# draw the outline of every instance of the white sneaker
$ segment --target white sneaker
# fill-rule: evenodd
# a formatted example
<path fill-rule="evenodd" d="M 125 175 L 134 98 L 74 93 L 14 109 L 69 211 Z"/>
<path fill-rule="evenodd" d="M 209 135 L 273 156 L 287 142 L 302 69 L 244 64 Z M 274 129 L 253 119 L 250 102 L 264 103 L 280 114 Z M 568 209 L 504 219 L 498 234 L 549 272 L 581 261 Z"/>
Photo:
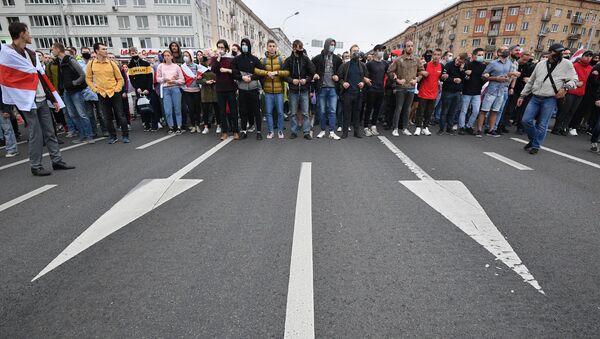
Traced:
<path fill-rule="evenodd" d="M 342 132 L 342 127 L 338 127 L 337 130 L 337 132 Z"/>
<path fill-rule="evenodd" d="M 377 130 L 377 127 L 376 126 L 372 126 L 371 129 L 370 129 L 373 136 L 378 136 L 379 134 Z"/>
<path fill-rule="evenodd" d="M 329 134 L 329 138 L 335 140 L 341 140 L 341 139 L 338 135 L 333 132 L 330 132 Z"/>
<path fill-rule="evenodd" d="M 326 133 L 325 131 L 321 131 L 317 136 L 318 139 L 319 137 L 319 139 L 324 137 Z"/>
<path fill-rule="evenodd" d="M 422 135 L 423 134 L 426 136 L 431 136 L 431 134 L 427 126 L 426 129 L 425 127 L 422 131 Z"/>
<path fill-rule="evenodd" d="M 221 126 L 219 125 L 218 124 L 215 132 L 217 134 L 221 134 L 222 132 Z"/>
<path fill-rule="evenodd" d="M 404 134 L 402 135 L 411 136 L 412 134 L 409 130 L 405 128 L 402 133 Z"/>
<path fill-rule="evenodd" d="M 578 136 L 577 131 L 576 129 L 570 129 L 569 131 L 569 135 L 572 136 Z"/>
<path fill-rule="evenodd" d="M 364 133 L 366 137 L 369 137 L 373 135 L 370 129 L 368 128 L 364 128 Z"/>
<path fill-rule="evenodd" d="M 202 134 L 205 135 L 209 133 L 209 129 L 206 127 L 204 127 L 203 131 L 202 129 Z"/>
<path fill-rule="evenodd" d="M 190 128 L 190 133 L 196 133 L 196 131 L 197 131 L 195 126 L 194 126 Z"/>
<path fill-rule="evenodd" d="M 398 129 L 394 129 L 392 133 L 393 136 L 395 137 L 399 137 L 399 133 Z"/>
<path fill-rule="evenodd" d="M 453 125 L 452 130 L 456 130 L 454 131 L 458 130 L 458 125 L 454 124 L 456 125 Z"/>
<path fill-rule="evenodd" d="M 412 135 L 416 136 L 419 136 L 421 133 L 421 128 L 419 127 L 418 126 L 415 130 L 414 134 Z"/>
<path fill-rule="evenodd" d="M 254 125 L 252 126 L 248 129 L 248 133 L 254 133 L 256 131 L 256 127 Z"/>

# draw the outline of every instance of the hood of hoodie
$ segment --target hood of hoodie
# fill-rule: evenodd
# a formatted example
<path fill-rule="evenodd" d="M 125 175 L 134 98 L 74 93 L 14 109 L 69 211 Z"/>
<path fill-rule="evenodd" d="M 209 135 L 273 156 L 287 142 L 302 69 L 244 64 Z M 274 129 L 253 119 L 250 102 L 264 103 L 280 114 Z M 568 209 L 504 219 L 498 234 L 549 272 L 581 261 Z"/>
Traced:
<path fill-rule="evenodd" d="M 243 54 L 251 55 L 252 53 L 252 46 L 250 40 L 247 38 L 243 38 L 241 41 L 240 46 L 244 44 L 246 44 L 248 47 L 248 52 L 246 53 L 242 52 L 241 47 L 240 48 L 240 53 Z"/>
<path fill-rule="evenodd" d="M 336 42 L 335 39 L 331 38 L 327 38 L 324 43 L 324 47 L 323 48 L 322 53 L 327 54 L 329 54 L 329 47 L 331 43 L 332 42 Z"/>
<path fill-rule="evenodd" d="M 178 55 L 182 55 L 183 54 L 183 50 L 182 52 L 181 47 L 177 41 L 173 41 L 173 42 L 169 44 L 169 51 L 170 49 L 171 53 L 175 53 L 174 52 L 171 48 L 171 45 L 174 43 L 178 48 Z"/>

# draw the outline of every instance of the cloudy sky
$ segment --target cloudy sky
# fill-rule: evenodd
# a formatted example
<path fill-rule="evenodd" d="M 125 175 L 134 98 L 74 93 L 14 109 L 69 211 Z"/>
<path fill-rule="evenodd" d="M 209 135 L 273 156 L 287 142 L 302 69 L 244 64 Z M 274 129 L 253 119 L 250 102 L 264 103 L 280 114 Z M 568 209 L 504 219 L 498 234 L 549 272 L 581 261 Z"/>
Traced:
<path fill-rule="evenodd" d="M 355 43 L 359 45 L 363 51 L 370 50 L 375 44 L 380 43 L 399 33 L 409 25 L 406 20 L 413 22 L 422 20 L 456 2 L 455 0 L 407 0 L 385 1 L 351 0 L 242 0 L 270 27 L 282 27 L 284 19 L 298 10 L 300 14 L 287 20 L 284 29 L 290 40 L 301 39 L 307 47 L 312 39 L 323 40 L 330 36 L 339 41 L 343 41 L 345 50 Z"/>

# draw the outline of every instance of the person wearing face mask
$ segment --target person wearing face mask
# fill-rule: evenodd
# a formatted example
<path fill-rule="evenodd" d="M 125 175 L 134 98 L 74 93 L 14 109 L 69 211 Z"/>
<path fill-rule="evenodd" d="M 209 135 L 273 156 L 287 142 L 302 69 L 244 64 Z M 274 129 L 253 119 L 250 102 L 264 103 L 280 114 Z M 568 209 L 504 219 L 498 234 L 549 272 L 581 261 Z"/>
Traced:
<path fill-rule="evenodd" d="M 240 45 L 236 44 L 233 44 L 231 47 L 231 53 L 233 57 L 235 57 L 239 55 L 241 50 Z"/>
<path fill-rule="evenodd" d="M 216 84 L 215 88 L 217 93 L 217 99 L 221 124 L 221 130 L 218 126 L 217 129 L 222 131 L 221 140 L 227 140 L 229 133 L 233 133 L 235 140 L 240 140 L 238 120 L 238 103 L 236 93 L 237 89 L 237 85 L 232 75 L 233 71 L 232 68 L 233 56 L 229 53 L 230 49 L 226 40 L 222 39 L 217 41 L 217 54 L 212 57 L 210 62 L 212 71 L 216 76 Z"/>
<path fill-rule="evenodd" d="M 462 105 L 459 117 L 459 127 L 458 134 L 463 135 L 467 132 L 473 135 L 473 127 L 479 113 L 481 102 L 481 91 L 485 82 L 482 77 L 483 74 L 486 67 L 485 60 L 485 54 L 483 48 L 475 48 L 472 53 L 471 61 L 465 65 L 465 80 L 463 84 L 462 101 Z M 471 114 L 468 121 L 466 119 L 469 107 L 471 107 Z"/>
<path fill-rule="evenodd" d="M 572 53 L 571 52 L 569 49 L 566 49 L 562 52 L 562 56 L 565 60 L 566 59 L 570 60 L 571 58 Z"/>
<path fill-rule="evenodd" d="M 335 134 L 337 102 L 338 98 L 336 90 L 336 83 L 340 80 L 336 72 L 343 63 L 341 58 L 334 54 L 336 46 L 336 41 L 331 38 L 325 39 L 324 47 L 321 53 L 313 58 L 312 61 L 315 66 L 315 73 L 313 79 L 317 93 L 319 118 L 321 131 L 316 138 L 322 138 L 329 132 L 329 138 L 335 140 L 340 140 L 339 136 Z"/>
<path fill-rule="evenodd" d="M 156 131 L 158 128 L 158 116 L 160 101 L 153 87 L 153 70 L 151 64 L 147 61 L 140 58 L 136 47 L 129 47 L 129 53 L 131 58 L 128 64 L 128 75 L 131 86 L 133 87 L 138 96 L 147 96 L 153 109 L 153 112 L 145 111 L 142 114 L 142 122 L 144 126 L 144 131 Z"/>
<path fill-rule="evenodd" d="M 428 49 L 423 56 L 424 61 L 427 63 L 431 61 L 434 52 L 432 50 Z"/>
<path fill-rule="evenodd" d="M 516 103 L 525 85 L 529 80 L 534 70 L 535 65 L 532 61 L 532 55 L 528 52 L 524 52 L 518 60 L 518 71 L 520 75 L 516 80 L 513 87 L 513 94 L 509 98 L 510 102 L 506 111 L 510 113 L 514 111 L 514 120 L 517 126 L 516 134 L 522 135 L 524 132 L 521 122 L 525 108 L 531 96 L 526 97 L 524 103 L 521 107 L 516 107 Z"/>
<path fill-rule="evenodd" d="M 310 132 L 311 126 L 309 115 L 309 94 L 308 92 L 310 83 L 315 73 L 315 68 L 313 64 L 306 54 L 301 40 L 295 40 L 292 45 L 293 49 L 292 54 L 286 60 L 283 68 L 288 71 L 290 75 L 286 79 L 289 85 L 289 89 L 288 93 L 289 99 L 291 119 L 291 134 L 290 139 L 296 138 L 299 132 L 299 126 L 302 126 L 302 132 L 305 139 L 310 140 L 312 139 Z"/>
<path fill-rule="evenodd" d="M 259 81 L 260 77 L 253 71 L 257 68 L 265 70 L 264 66 L 257 57 L 251 54 L 251 43 L 249 39 L 245 38 L 241 42 L 241 53 L 234 58 L 232 64 L 232 77 L 237 81 L 239 92 L 238 98 L 239 104 L 239 110 L 241 118 L 241 139 L 247 139 L 247 127 L 253 127 L 256 123 L 257 140 L 262 140 L 262 119 L 260 109 L 260 85 Z"/>
<path fill-rule="evenodd" d="M 372 85 L 368 87 L 366 110 L 363 123 L 364 131 L 365 136 L 375 136 L 379 135 L 376 127 L 384 97 L 384 80 L 389 66 L 387 62 L 383 60 L 385 46 L 381 45 L 376 45 L 374 48 L 375 55 L 373 60 L 367 63 L 366 65 Z"/>
<path fill-rule="evenodd" d="M 517 106 L 521 106 L 526 96 L 533 94 L 525 110 L 522 122 L 524 128 L 527 133 L 530 142 L 523 148 L 531 154 L 537 154 L 545 138 L 549 121 L 557 106 L 557 99 L 562 99 L 566 95 L 567 90 L 576 88 L 578 80 L 577 74 L 572 63 L 568 60 L 562 58 L 562 52 L 565 48 L 560 44 L 552 44 L 549 49 L 551 55 L 547 61 L 540 61 L 536 66 L 533 73 L 524 88 L 517 102 Z"/>
<path fill-rule="evenodd" d="M 518 97 L 518 92 L 515 96 L 514 89 L 517 78 L 521 75 L 518 71 L 519 66 L 518 61 L 522 53 L 521 49 L 519 45 L 516 45 L 509 48 L 510 54 L 509 60 L 513 65 L 510 71 L 510 77 L 511 79 L 508 88 L 508 90 L 504 95 L 503 105 L 498 113 L 494 129 L 498 134 L 509 133 L 507 127 L 510 123 L 509 121 L 510 115 Z"/>
<path fill-rule="evenodd" d="M 200 86 L 198 81 L 201 77 L 198 73 L 198 64 L 195 63 L 191 53 L 188 51 L 184 51 L 184 64 L 182 64 L 182 69 L 190 76 L 186 83 L 182 88 L 183 110 L 185 112 L 184 116 L 188 116 L 190 123 L 190 133 L 201 133 L 200 123 L 201 125 L 201 101 Z"/>
<path fill-rule="evenodd" d="M 392 125 L 394 111 L 395 111 L 396 102 L 395 91 L 396 82 L 389 78 L 387 71 L 384 78 L 384 108 L 385 106 L 384 113 L 383 126 L 385 130 L 390 130 Z M 397 49 L 390 51 L 390 60 L 386 62 L 388 65 L 388 71 L 390 65 L 401 55 L 401 51 Z"/>
<path fill-rule="evenodd" d="M 593 52 L 588 50 L 583 53 L 581 57 L 573 65 L 579 80 L 577 84 L 577 88 L 568 91 L 563 102 L 559 105 L 557 115 L 554 126 L 551 133 L 554 134 L 578 136 L 576 129 L 570 129 L 567 133 L 567 129 L 574 115 L 582 101 L 585 93 L 587 79 L 592 71 L 592 66 L 589 64 L 593 56 Z"/>
<path fill-rule="evenodd" d="M 439 123 L 440 128 L 437 135 L 441 135 L 448 134 L 455 135 L 456 131 L 452 129 L 456 112 L 459 104 L 463 87 L 463 83 L 465 79 L 464 64 L 468 57 L 467 53 L 461 53 L 458 57 L 451 62 L 447 62 L 443 69 L 443 73 L 440 78 L 443 82 L 442 89 L 441 107 L 442 107 Z"/>
<path fill-rule="evenodd" d="M 103 116 L 100 112 L 98 104 L 98 96 L 88 87 L 82 91 L 84 98 L 86 107 L 86 113 L 87 113 L 91 123 L 94 136 L 98 136 L 98 124 L 100 125 L 101 133 L 105 137 L 109 135 L 107 131 L 106 125 Z M 81 47 L 81 54 L 82 58 L 80 63 L 85 73 L 88 64 L 93 60 L 95 56 L 91 52 L 89 47 Z"/>
<path fill-rule="evenodd" d="M 360 50 L 357 45 L 353 45 L 350 49 L 351 60 L 341 65 L 337 72 L 342 83 L 340 96 L 343 96 L 343 107 L 344 119 L 342 129 L 342 140 L 348 137 L 350 119 L 352 119 L 354 130 L 354 136 L 358 138 L 362 138 L 359 128 L 359 117 L 361 102 L 361 93 L 364 87 L 371 83 L 366 65 L 360 61 Z"/>
<path fill-rule="evenodd" d="M 502 46 L 497 50 L 498 58 L 486 66 L 483 76 L 489 83 L 482 101 L 481 109 L 478 117 L 476 137 L 483 137 L 483 127 L 487 116 L 489 113 L 489 129 L 487 133 L 488 136 L 496 137 L 500 136 L 495 129 L 497 113 L 500 111 L 504 103 L 505 95 L 508 91 L 508 87 L 511 80 L 513 64 L 509 59 L 510 53 L 508 46 Z"/>

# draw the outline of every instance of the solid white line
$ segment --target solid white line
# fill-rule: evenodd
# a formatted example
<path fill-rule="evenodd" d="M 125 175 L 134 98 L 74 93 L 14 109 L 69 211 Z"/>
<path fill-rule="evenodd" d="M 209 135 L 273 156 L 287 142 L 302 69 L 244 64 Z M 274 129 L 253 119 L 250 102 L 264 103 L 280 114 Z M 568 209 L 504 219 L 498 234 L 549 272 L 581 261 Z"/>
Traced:
<path fill-rule="evenodd" d="M 590 166 L 600 169 L 600 164 L 599 164 L 582 159 L 553 149 L 542 146 L 541 149 L 550 152 L 564 157 Z M 527 145 L 528 141 L 518 138 L 511 138 L 513 140 Z"/>
<path fill-rule="evenodd" d="M 22 202 L 42 193 L 52 188 L 58 186 L 53 184 L 54 185 L 46 185 L 39 188 L 23 195 L 19 197 L 0 205 L 0 212 L 1 212 Z"/>
<path fill-rule="evenodd" d="M 171 134 L 164 137 L 160 138 L 148 143 L 143 145 L 136 148 L 137 149 L 139 150 L 144 149 L 161 142 L 165 140 L 167 140 L 175 136 L 175 134 Z"/>
<path fill-rule="evenodd" d="M 482 152 L 485 154 L 502 162 L 515 168 L 519 170 L 533 170 L 533 169 L 527 166 L 508 158 L 494 152 Z"/>
<path fill-rule="evenodd" d="M 24 160 L 17 161 L 0 167 L 0 170 L 4 170 L 21 164 L 28 163 L 30 159 L 22 159 Z M 81 144 L 77 144 L 70 146 L 62 148 L 60 148 L 60 152 L 64 151 L 87 145 L 87 143 L 83 143 Z M 93 139 L 96 141 L 102 140 L 107 138 L 104 137 Z M 43 157 L 49 156 L 49 153 L 45 153 L 44 152 Z"/>
<path fill-rule="evenodd" d="M 199 157 L 175 173 L 168 178 L 170 179 L 181 179 L 185 175 L 207 159 L 234 139 L 230 136 L 229 138 L 221 142 Z"/>
<path fill-rule="evenodd" d="M 287 300 L 284 338 L 315 338 L 314 325 L 313 267 L 312 246 L 312 220 L 311 175 L 311 163 L 302 163 L 298 187 L 294 229 Z"/>
<path fill-rule="evenodd" d="M 424 180 L 433 180 L 433 178 L 428 174 L 420 167 L 399 149 L 385 136 L 379 136 L 379 138 L 382 142 L 385 145 L 407 166 L 409 170 L 415 174 L 419 179 Z"/>

